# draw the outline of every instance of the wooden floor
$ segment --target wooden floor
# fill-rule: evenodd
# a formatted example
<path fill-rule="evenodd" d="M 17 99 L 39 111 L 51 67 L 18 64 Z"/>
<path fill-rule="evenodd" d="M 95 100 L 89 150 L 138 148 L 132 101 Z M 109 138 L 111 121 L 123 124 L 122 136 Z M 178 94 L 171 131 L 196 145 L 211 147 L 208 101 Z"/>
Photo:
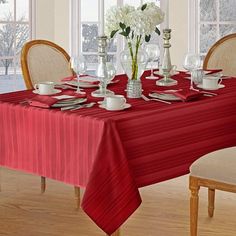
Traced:
<path fill-rule="evenodd" d="M 17 236 L 100 236 L 105 235 L 81 210 L 75 211 L 74 192 L 73 187 L 65 184 L 50 180 L 45 194 L 40 194 L 40 177 L 25 174 L 18 172 L 5 169 L 1 169 L 0 173 L 2 190 L 0 193 L 0 235 Z M 189 204 L 188 175 L 141 189 L 141 193 L 143 201 L 141 206 L 128 220 L 123 226 L 121 230 L 121 236 L 185 236 L 189 235 Z M 221 192 L 216 192 L 216 207 L 214 219 L 207 218 L 207 198 L 205 189 L 200 190 L 199 235 L 200 236 L 232 236 L 236 235 L 236 194 Z"/>

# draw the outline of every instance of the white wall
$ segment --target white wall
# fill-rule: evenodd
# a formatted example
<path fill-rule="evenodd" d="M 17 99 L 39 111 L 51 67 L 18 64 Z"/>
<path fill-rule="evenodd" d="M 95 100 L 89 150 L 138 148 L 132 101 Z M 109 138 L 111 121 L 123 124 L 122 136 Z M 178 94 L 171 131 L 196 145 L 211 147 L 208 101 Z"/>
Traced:
<path fill-rule="evenodd" d="M 69 52 L 70 28 L 69 29 L 70 20 L 69 22 L 70 7 L 70 3 L 69 5 L 70 0 L 55 0 L 55 22 L 54 35 L 55 33 L 54 41 L 61 46 L 68 52 Z"/>
<path fill-rule="evenodd" d="M 46 39 L 52 41 L 54 41 L 54 23 L 55 25 L 54 18 L 54 0 L 36 0 L 36 28 L 35 35 L 36 39 Z"/>
<path fill-rule="evenodd" d="M 69 52 L 69 14 L 70 0 L 36 0 L 36 38 L 41 38 L 51 40 L 60 45 Z M 170 10 L 169 14 L 170 18 L 170 27 L 172 30 L 172 37 L 171 42 L 172 46 L 170 50 L 171 54 L 172 64 L 177 65 L 179 69 L 182 69 L 182 63 L 184 55 L 188 50 L 188 0 L 169 0 L 170 6 Z"/>
<path fill-rule="evenodd" d="M 177 65 L 178 69 L 182 69 L 182 63 L 184 56 L 184 55 L 188 50 L 188 0 L 169 0 L 170 4 L 170 28 L 172 29 L 171 50 L 171 54 L 172 64 L 173 64 Z"/>

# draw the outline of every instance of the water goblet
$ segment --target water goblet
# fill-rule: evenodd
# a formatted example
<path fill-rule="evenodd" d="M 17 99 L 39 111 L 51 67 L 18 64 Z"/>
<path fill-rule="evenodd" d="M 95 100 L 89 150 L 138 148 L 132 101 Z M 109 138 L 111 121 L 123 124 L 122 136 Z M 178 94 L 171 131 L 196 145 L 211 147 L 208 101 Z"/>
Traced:
<path fill-rule="evenodd" d="M 146 77 L 146 79 L 158 79 L 158 77 L 154 76 L 153 69 L 154 71 L 154 61 L 159 59 L 160 55 L 160 49 L 158 45 L 156 44 L 147 44 L 145 47 L 145 52 L 147 53 L 149 61 L 150 61 L 151 67 L 151 75 Z M 158 66 L 159 68 L 159 65 Z"/>
<path fill-rule="evenodd" d="M 70 65 L 72 69 L 73 69 L 77 76 L 77 78 L 78 84 L 76 93 L 81 94 L 86 94 L 86 93 L 81 91 L 79 85 L 79 77 L 85 73 L 87 69 L 87 67 L 86 62 L 83 56 L 79 56 L 77 57 L 71 57 L 70 61 Z"/>
<path fill-rule="evenodd" d="M 201 65 L 201 58 L 199 54 L 191 53 L 187 53 L 184 58 L 183 66 L 186 70 L 190 71 L 191 76 L 190 89 L 192 90 L 196 90 L 198 89 L 194 89 L 193 84 L 193 71 L 199 69 Z"/>

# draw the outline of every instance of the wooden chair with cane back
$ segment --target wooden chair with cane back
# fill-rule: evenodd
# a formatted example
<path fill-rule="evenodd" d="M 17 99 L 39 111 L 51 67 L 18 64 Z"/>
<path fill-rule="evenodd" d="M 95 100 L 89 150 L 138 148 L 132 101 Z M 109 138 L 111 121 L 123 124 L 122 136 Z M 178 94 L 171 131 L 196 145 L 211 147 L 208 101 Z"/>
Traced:
<path fill-rule="evenodd" d="M 234 33 L 226 36 L 217 41 L 209 50 L 204 60 L 203 67 L 203 69 L 222 69 L 222 71 L 223 75 L 230 76 L 236 76 L 236 33 Z"/>

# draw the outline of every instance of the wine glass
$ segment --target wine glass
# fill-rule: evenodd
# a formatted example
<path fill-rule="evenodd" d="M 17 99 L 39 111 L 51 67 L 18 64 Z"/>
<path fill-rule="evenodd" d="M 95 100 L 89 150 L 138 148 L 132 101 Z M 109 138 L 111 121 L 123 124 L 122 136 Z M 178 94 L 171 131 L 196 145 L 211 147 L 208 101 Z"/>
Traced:
<path fill-rule="evenodd" d="M 77 56 L 75 57 L 71 57 L 70 61 L 70 65 L 71 67 L 77 75 L 78 84 L 76 93 L 81 94 L 86 94 L 86 93 L 81 91 L 79 85 L 79 77 L 85 73 L 87 69 L 86 61 L 85 60 L 83 56 Z"/>
<path fill-rule="evenodd" d="M 158 79 L 158 77 L 154 76 L 153 70 L 154 61 L 159 59 L 160 53 L 160 49 L 158 45 L 156 44 L 147 44 L 145 47 L 145 52 L 147 53 L 149 61 L 150 61 L 151 67 L 151 75 L 146 77 L 146 79 Z"/>
<path fill-rule="evenodd" d="M 109 84 L 113 79 L 116 74 L 116 69 L 113 63 L 111 62 L 107 62 L 106 65 L 107 69 L 108 79 L 107 83 Z"/>
<path fill-rule="evenodd" d="M 200 68 L 201 64 L 201 58 L 199 54 L 191 53 L 187 53 L 184 58 L 183 66 L 186 70 L 190 71 L 191 77 L 190 89 L 192 90 L 197 90 L 195 89 L 194 89 L 193 84 L 193 71 Z"/>

